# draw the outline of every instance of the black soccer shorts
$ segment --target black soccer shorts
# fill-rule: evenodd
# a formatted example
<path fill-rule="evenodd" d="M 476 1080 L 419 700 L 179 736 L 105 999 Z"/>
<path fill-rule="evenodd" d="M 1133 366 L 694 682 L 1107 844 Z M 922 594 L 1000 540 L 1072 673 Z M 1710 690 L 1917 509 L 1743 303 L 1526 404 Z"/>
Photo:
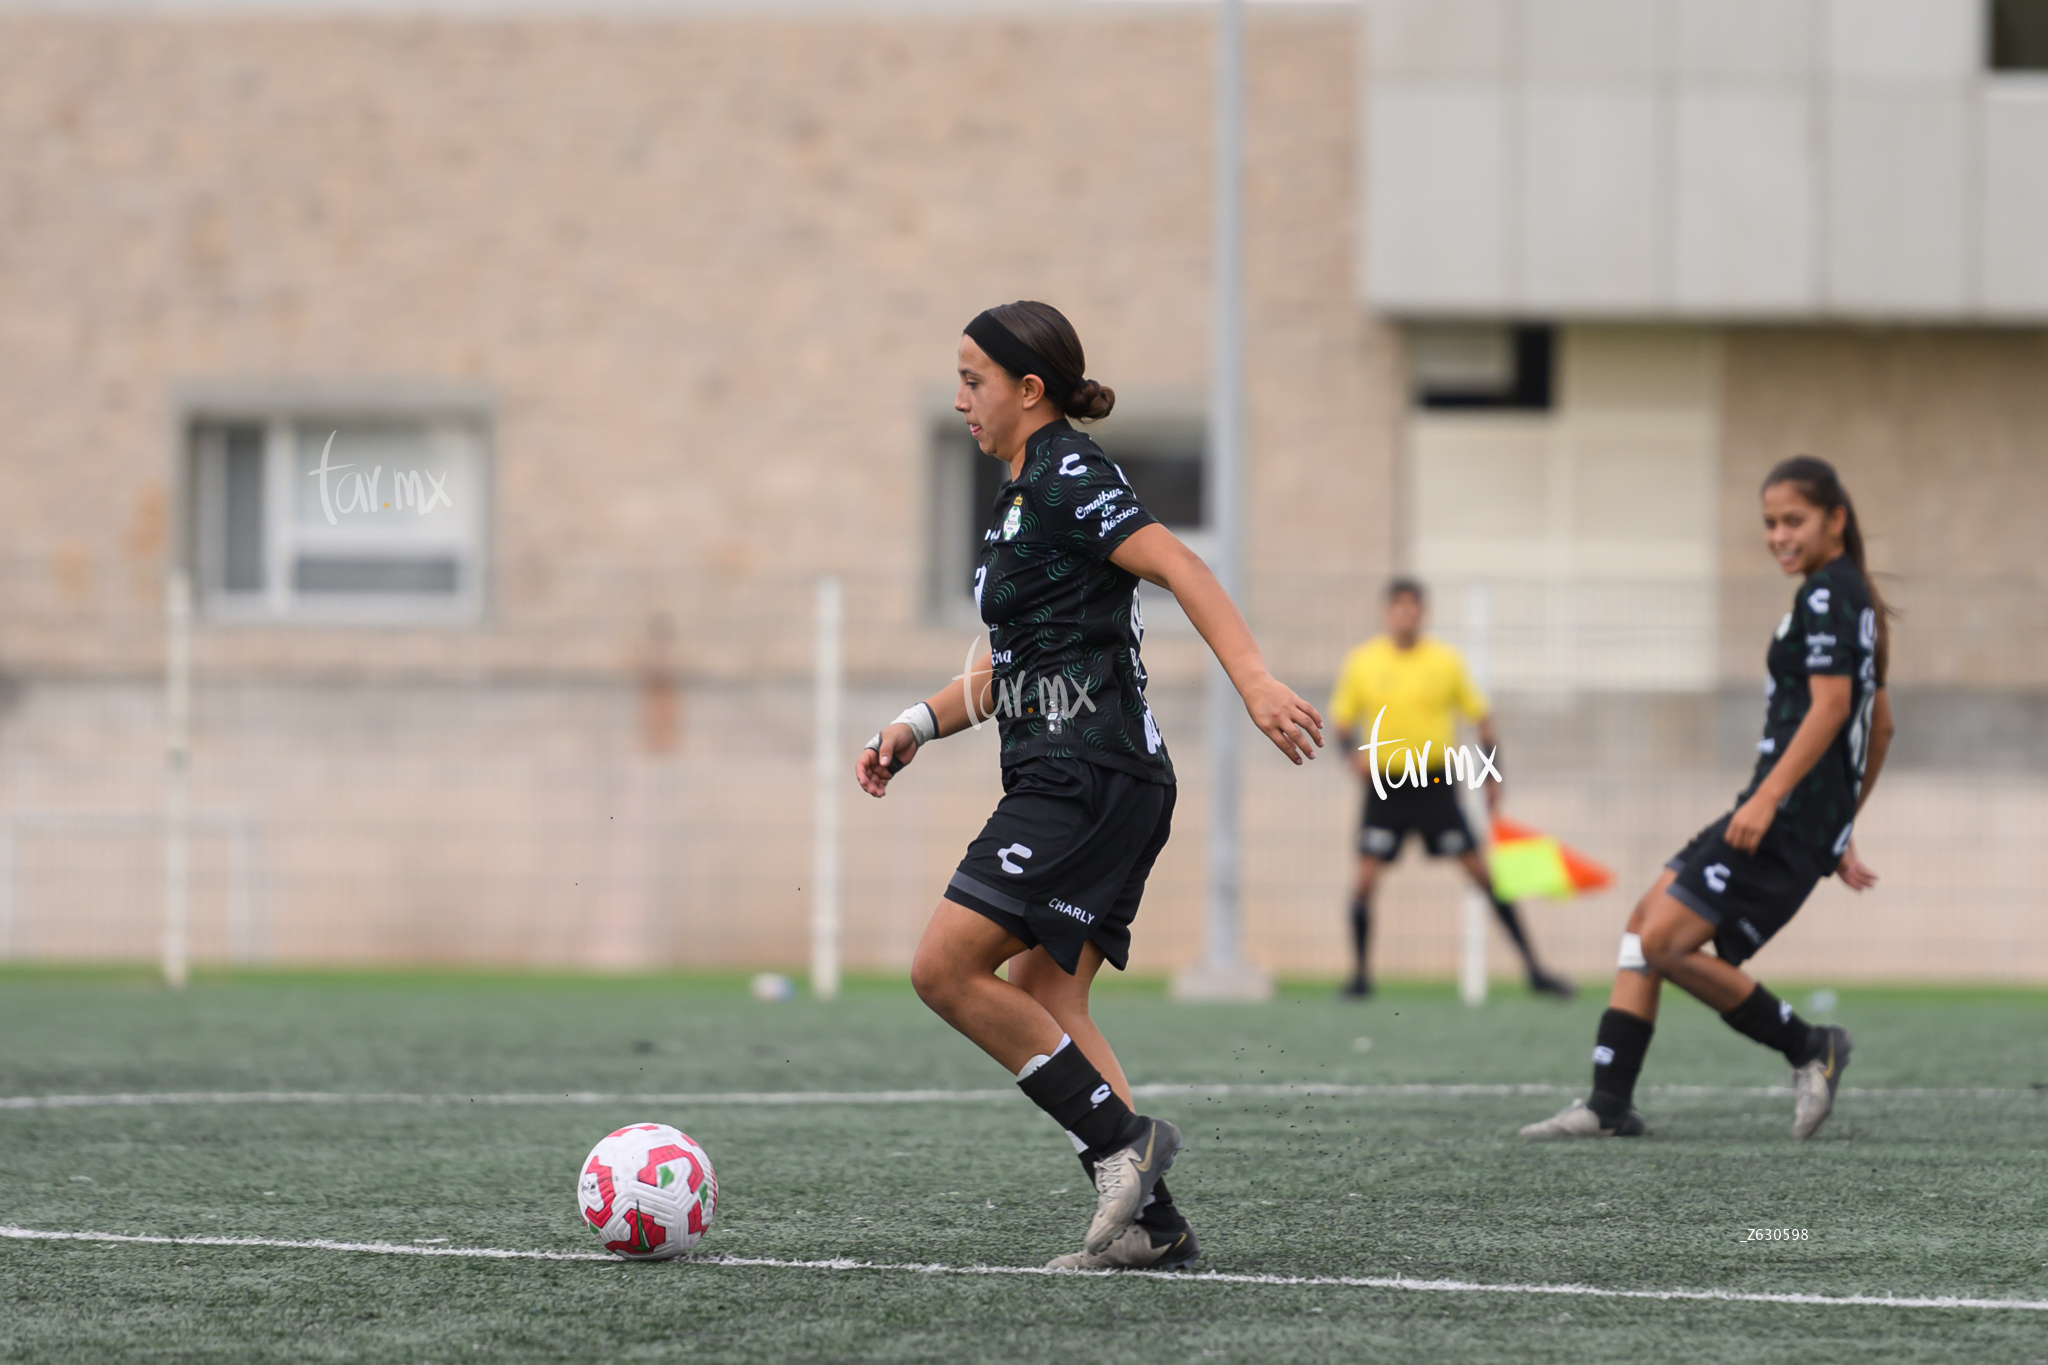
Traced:
<path fill-rule="evenodd" d="M 1357 850 L 1362 854 L 1390 861 L 1398 854 L 1409 831 L 1419 834 L 1428 854 L 1435 857 L 1457 856 L 1474 849 L 1477 845 L 1452 785 L 1439 782 L 1421 789 L 1405 785 L 1388 789 L 1386 800 L 1381 800 L 1367 781 Z"/>
<path fill-rule="evenodd" d="M 1079 759 L 1039 757 L 1003 769 L 1004 796 L 962 859 L 945 893 L 946 898 L 984 915 L 1029 947 L 1042 947 L 1068 974 L 1076 971 L 1083 946 L 1092 941 L 1117 970 L 1126 967 L 1132 922 L 1151 868 L 1169 835 L 1176 788 Z"/>
<path fill-rule="evenodd" d="M 1713 941 L 1719 957 L 1734 966 L 1752 956 L 1793 918 L 1825 872 L 1802 848 L 1783 835 L 1775 822 L 1767 831 L 1754 853 L 1744 853 L 1726 842 L 1724 835 L 1733 811 L 1704 828 L 1665 866 L 1678 874 L 1667 890 L 1672 897 L 1717 927 Z"/>

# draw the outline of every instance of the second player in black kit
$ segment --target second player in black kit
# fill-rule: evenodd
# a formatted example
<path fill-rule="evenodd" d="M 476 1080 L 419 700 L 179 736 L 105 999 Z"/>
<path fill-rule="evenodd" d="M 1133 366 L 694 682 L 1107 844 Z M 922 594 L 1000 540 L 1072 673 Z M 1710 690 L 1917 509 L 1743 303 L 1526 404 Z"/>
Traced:
<path fill-rule="evenodd" d="M 1715 950 L 1721 960 L 1736 965 L 1749 957 L 1789 921 L 1821 878 L 1833 872 L 1849 841 L 1860 796 L 1877 686 L 1877 614 L 1864 574 L 1845 553 L 1806 577 L 1767 650 L 1767 710 L 1754 776 L 1735 801 L 1738 808 L 1758 790 L 1806 718 L 1812 704 L 1812 676 L 1843 676 L 1850 682 L 1849 718 L 1808 773 L 1779 804 L 1777 813 L 1753 853 L 1731 846 L 1725 838 L 1728 815 L 1702 831 L 1666 865 L 1677 874 L 1668 894 L 1716 925 Z"/>
<path fill-rule="evenodd" d="M 1878 776 L 1893 729 L 1885 685 L 1889 647 L 1885 605 L 1869 579 L 1856 511 L 1832 466 L 1801 456 L 1774 466 L 1760 490 L 1766 543 L 1783 571 L 1801 578 L 1790 610 L 1778 624 L 1766 652 L 1766 716 L 1754 773 L 1731 810 L 1689 840 L 1634 909 L 1622 938 L 1613 988 L 1596 1035 L 1591 1095 L 1521 1132 L 1531 1138 L 1635 1136 L 1647 1131 L 1633 1094 L 1655 1027 L 1661 984 L 1666 978 L 1711 1007 L 1737 1032 L 1781 1054 L 1793 1066 L 1794 1137 L 1810 1138 L 1830 1114 L 1852 1044 L 1848 1031 L 1836 1025 L 1811 1025 L 1740 968 L 1791 921 L 1821 879 L 1832 874 L 1857 892 L 1873 887 L 1877 876 L 1856 856 L 1854 823 Z"/>

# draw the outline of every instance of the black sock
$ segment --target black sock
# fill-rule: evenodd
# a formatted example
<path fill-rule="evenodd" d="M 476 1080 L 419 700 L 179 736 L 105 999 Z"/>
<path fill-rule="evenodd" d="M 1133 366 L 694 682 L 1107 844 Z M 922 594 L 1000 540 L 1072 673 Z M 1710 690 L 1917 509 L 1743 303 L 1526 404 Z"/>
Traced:
<path fill-rule="evenodd" d="M 1354 975 L 1356 980 L 1363 981 L 1368 980 L 1367 957 L 1371 918 L 1370 899 L 1367 895 L 1354 898 L 1350 910 L 1350 922 L 1355 968 Z"/>
<path fill-rule="evenodd" d="M 1722 1019 L 1741 1034 L 1782 1053 L 1792 1065 L 1797 1066 L 1810 1059 L 1815 1043 L 1815 1031 L 1793 1011 L 1789 1003 L 1781 1001 L 1760 984 L 1737 1008 L 1721 1014 Z"/>
<path fill-rule="evenodd" d="M 1514 904 L 1494 896 L 1489 896 L 1495 915 L 1517 948 L 1529 973 L 1533 976 L 1539 971 L 1516 908 Z"/>
<path fill-rule="evenodd" d="M 1093 1152 L 1108 1152 L 1126 1143 L 1142 1129 L 1141 1122 L 1111 1088 L 1077 1045 L 1068 1043 L 1030 1075 L 1018 1082 L 1021 1090 L 1063 1128 L 1075 1134 Z"/>
<path fill-rule="evenodd" d="M 1602 1015 L 1596 1035 L 1592 1093 L 1586 1104 L 1601 1117 L 1604 1126 L 1611 1126 L 1623 1116 L 1632 1105 L 1633 1092 L 1654 1030 L 1654 1023 L 1610 1006 Z"/>
<path fill-rule="evenodd" d="M 1150 1231 L 1161 1232 L 1180 1232 L 1188 1227 L 1187 1221 L 1176 1205 L 1162 1178 L 1135 1221 Z"/>

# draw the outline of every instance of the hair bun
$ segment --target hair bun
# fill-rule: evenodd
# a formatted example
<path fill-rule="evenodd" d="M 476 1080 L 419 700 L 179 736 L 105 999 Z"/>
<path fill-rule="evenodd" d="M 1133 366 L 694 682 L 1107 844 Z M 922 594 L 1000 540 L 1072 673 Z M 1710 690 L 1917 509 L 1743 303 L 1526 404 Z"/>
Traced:
<path fill-rule="evenodd" d="M 1074 391 L 1066 407 L 1069 415 L 1083 421 L 1093 421 L 1108 417 L 1116 403 L 1114 390 L 1090 379 L 1083 379 Z"/>

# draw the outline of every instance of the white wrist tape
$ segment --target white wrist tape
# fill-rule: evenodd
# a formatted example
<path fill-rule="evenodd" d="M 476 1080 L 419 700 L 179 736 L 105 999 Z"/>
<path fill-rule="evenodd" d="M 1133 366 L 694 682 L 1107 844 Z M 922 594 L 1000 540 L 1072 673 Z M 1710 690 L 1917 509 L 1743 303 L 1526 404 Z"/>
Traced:
<path fill-rule="evenodd" d="M 915 741 L 919 746 L 938 737 L 938 729 L 935 715 L 927 703 L 919 702 L 901 713 L 892 723 L 903 724 L 911 729 Z"/>
<path fill-rule="evenodd" d="M 921 702 L 899 714 L 891 724 L 903 724 L 911 729 L 914 743 L 919 747 L 937 737 L 937 724 L 935 716 L 928 704 Z M 866 743 L 865 748 L 879 750 L 881 735 L 879 731 Z"/>

